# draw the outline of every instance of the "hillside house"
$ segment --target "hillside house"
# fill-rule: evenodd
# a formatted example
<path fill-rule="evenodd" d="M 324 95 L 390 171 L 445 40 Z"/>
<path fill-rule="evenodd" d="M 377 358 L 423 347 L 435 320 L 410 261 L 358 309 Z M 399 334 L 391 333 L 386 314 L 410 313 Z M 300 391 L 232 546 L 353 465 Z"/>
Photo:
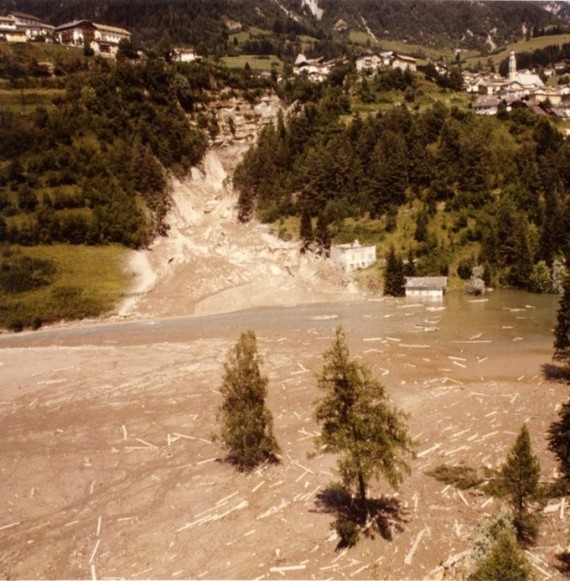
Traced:
<path fill-rule="evenodd" d="M 447 281 L 447 277 L 406 277 L 405 289 L 406 297 L 412 296 L 414 297 L 437 298 L 442 298 L 446 291 Z"/>
<path fill-rule="evenodd" d="M 294 74 L 299 75 L 306 75 L 312 82 L 323 82 L 328 76 L 332 68 L 340 62 L 338 59 L 330 61 L 325 61 L 323 57 L 315 59 L 307 59 L 302 53 L 297 56 L 294 65 Z"/>
<path fill-rule="evenodd" d="M 193 62 L 201 60 L 201 57 L 197 54 L 193 48 L 174 48 L 171 55 L 172 61 L 186 63 Z"/>
<path fill-rule="evenodd" d="M 363 54 L 357 57 L 355 61 L 355 65 L 357 72 L 375 72 L 384 66 L 384 61 L 380 55 L 371 51 L 368 51 Z"/>
<path fill-rule="evenodd" d="M 376 249 L 375 245 L 367 246 L 360 245 L 359 241 L 356 240 L 352 243 L 336 245 L 332 245 L 330 251 L 330 259 L 337 265 L 347 272 L 351 272 L 358 269 L 366 268 L 372 265 L 376 262 Z"/>
<path fill-rule="evenodd" d="M 96 23 L 86 20 L 78 20 L 61 25 L 55 28 L 55 34 L 61 43 L 65 45 L 80 46 L 88 45 L 98 54 L 111 56 L 115 56 L 118 50 L 119 42 L 124 39 L 130 41 L 131 33 L 124 29 Z"/>
<path fill-rule="evenodd" d="M 484 95 L 479 97 L 473 102 L 472 106 L 475 113 L 481 115 L 496 115 L 501 101 L 498 97 L 494 96 L 488 96 Z"/>
<path fill-rule="evenodd" d="M 371 51 L 367 51 L 356 58 L 355 65 L 357 72 L 376 72 L 385 69 L 395 69 L 399 68 L 403 71 L 409 70 L 415 72 L 417 68 L 416 59 L 411 57 L 398 54 L 392 51 L 377 53 Z"/>
<path fill-rule="evenodd" d="M 18 29 L 15 17 L 11 15 L 9 16 L 0 16 L 0 40 L 2 40 L 11 43 L 22 42 L 26 42 L 26 36 L 25 31 Z"/>
<path fill-rule="evenodd" d="M 46 37 L 50 36 L 54 33 L 55 27 L 45 23 L 35 16 L 20 12 L 13 12 L 9 15 L 15 19 L 16 23 L 16 28 L 20 31 L 24 32 L 26 40 L 34 40 L 42 37 Z"/>
<path fill-rule="evenodd" d="M 389 66 L 393 69 L 401 69 L 402 71 L 406 71 L 415 72 L 417 69 L 417 65 L 416 60 L 412 57 L 407 56 L 394 53 Z"/>

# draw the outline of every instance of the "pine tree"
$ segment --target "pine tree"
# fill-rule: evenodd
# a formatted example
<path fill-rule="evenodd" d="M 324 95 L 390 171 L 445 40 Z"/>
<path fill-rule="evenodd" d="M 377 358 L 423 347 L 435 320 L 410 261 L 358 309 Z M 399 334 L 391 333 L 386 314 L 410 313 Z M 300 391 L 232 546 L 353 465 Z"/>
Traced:
<path fill-rule="evenodd" d="M 323 354 L 325 363 L 318 379 L 318 386 L 324 393 L 324 397 L 316 402 L 315 417 L 321 427 L 321 433 L 315 440 L 317 449 L 324 449 L 328 453 L 339 453 L 338 468 L 343 486 L 348 490 L 356 489 L 357 497 L 362 507 L 366 510 L 368 485 L 371 479 L 385 478 L 392 487 L 396 488 L 403 480 L 405 474 L 411 472 L 405 458 L 413 455 L 415 444 L 409 434 L 405 414 L 390 405 L 384 388 L 371 374 L 368 368 L 350 356 L 343 328 L 337 328 L 332 347 Z"/>
<path fill-rule="evenodd" d="M 555 340 L 554 341 L 554 351 L 553 360 L 562 362 L 570 366 L 570 269 L 567 273 L 564 281 L 563 292 L 559 305 L 557 316 L 557 322 L 554 331 Z"/>
<path fill-rule="evenodd" d="M 396 255 L 394 247 L 392 245 L 386 259 L 386 263 L 384 275 L 384 285 L 383 294 L 386 296 L 391 296 L 398 297 L 405 296 L 405 281 L 403 261 Z"/>
<path fill-rule="evenodd" d="M 242 333 L 237 343 L 230 351 L 224 364 L 224 375 L 221 390 L 224 400 L 218 412 L 218 420 L 221 424 L 220 440 L 229 453 L 229 459 L 241 470 L 250 470 L 267 459 L 275 459 L 275 454 L 280 451 L 272 430 L 272 413 L 264 406 L 267 393 L 268 378 L 261 375 L 260 368 L 261 358 L 258 354 L 256 337 L 253 331 L 249 330 Z"/>

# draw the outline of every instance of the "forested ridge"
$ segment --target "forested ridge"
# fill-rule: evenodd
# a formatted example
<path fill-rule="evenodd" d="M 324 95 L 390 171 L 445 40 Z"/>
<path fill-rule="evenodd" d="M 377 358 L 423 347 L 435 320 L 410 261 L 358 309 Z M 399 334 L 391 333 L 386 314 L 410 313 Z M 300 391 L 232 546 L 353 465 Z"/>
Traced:
<path fill-rule="evenodd" d="M 537 291 L 551 291 L 551 268 L 570 251 L 570 145 L 546 117 L 540 117 L 524 107 L 502 112 L 497 118 L 479 117 L 470 111 L 437 103 L 418 112 L 403 105 L 363 118 L 358 115 L 349 116 L 349 100 L 340 86 L 323 86 L 318 97 L 299 107 L 298 113 L 264 130 L 257 146 L 249 152 L 236 172 L 235 182 L 241 192 L 240 213 L 245 220 L 254 212 L 269 222 L 292 216 L 312 218 L 314 239 L 325 244 L 351 241 L 355 238 L 377 244 L 402 226 L 402 216 L 413 219 L 413 232 L 409 232 L 397 251 L 408 256 L 419 275 L 453 274 L 469 279 L 471 266 L 484 265 L 488 282 Z"/>
<path fill-rule="evenodd" d="M 231 36 L 237 29 L 247 32 L 255 28 L 271 33 L 262 38 L 265 53 L 277 54 L 286 51 L 285 56 L 294 58 L 308 36 L 319 42 L 313 48 L 321 54 L 331 53 L 339 42 L 346 44 L 352 30 L 363 32 L 370 30 L 378 40 L 395 39 L 428 47 L 450 46 L 491 50 L 519 38 L 523 29 L 533 26 L 539 30 L 565 23 L 533 2 L 468 2 L 457 0 L 319 0 L 324 12 L 321 20 L 316 19 L 300 0 L 122 0 L 0 0 L 0 13 L 18 10 L 36 15 L 55 25 L 83 18 L 127 28 L 133 33 L 135 42 L 149 47 L 158 41 L 166 29 L 175 43 L 191 44 L 205 52 L 222 55 L 235 50 L 251 51 L 252 45 L 236 47 Z"/>

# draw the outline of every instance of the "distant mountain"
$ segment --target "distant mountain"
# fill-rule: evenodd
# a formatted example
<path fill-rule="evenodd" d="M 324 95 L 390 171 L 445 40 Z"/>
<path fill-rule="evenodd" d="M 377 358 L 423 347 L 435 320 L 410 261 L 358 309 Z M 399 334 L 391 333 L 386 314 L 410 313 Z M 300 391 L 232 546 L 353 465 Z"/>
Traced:
<path fill-rule="evenodd" d="M 300 35 L 314 37 L 322 42 L 348 42 L 351 31 L 365 33 L 372 40 L 397 40 L 428 47 L 493 48 L 522 37 L 528 29 L 559 25 L 570 6 L 568 2 L 542 2 L 442 0 L 96 0 L 0 0 L 0 14 L 15 10 L 31 13 L 55 25 L 75 19 L 86 18 L 128 28 L 134 33 L 136 41 L 148 45 L 155 44 L 166 30 L 174 42 L 203 46 L 216 53 L 228 52 L 231 33 L 239 31 L 253 32 L 252 27 L 285 36 L 292 42 Z"/>

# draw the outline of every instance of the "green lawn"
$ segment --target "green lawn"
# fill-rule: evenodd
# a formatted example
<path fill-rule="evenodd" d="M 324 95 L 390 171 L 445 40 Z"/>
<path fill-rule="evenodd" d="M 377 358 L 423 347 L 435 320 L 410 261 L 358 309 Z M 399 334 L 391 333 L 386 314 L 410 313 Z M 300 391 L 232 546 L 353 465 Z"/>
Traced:
<path fill-rule="evenodd" d="M 54 98 L 65 94 L 65 89 L 34 88 L 0 88 L 0 110 L 8 110 L 20 113 L 31 113 L 38 105 L 50 106 Z"/>
<path fill-rule="evenodd" d="M 242 55 L 234 57 L 222 57 L 222 61 L 228 68 L 243 69 L 246 63 L 248 63 L 252 70 L 261 71 L 271 71 L 274 66 L 277 66 L 280 70 L 283 64 L 281 60 L 274 55 L 263 56 L 257 55 Z"/>
<path fill-rule="evenodd" d="M 56 274 L 52 283 L 34 290 L 15 294 L 0 293 L 0 327 L 9 328 L 32 326 L 59 320 L 69 320 L 98 316 L 109 313 L 118 303 L 132 281 L 132 276 L 127 273 L 125 266 L 129 250 L 118 245 L 100 246 L 76 246 L 59 244 L 28 247 L 12 247 L 13 251 L 32 258 L 52 261 L 56 266 Z"/>

